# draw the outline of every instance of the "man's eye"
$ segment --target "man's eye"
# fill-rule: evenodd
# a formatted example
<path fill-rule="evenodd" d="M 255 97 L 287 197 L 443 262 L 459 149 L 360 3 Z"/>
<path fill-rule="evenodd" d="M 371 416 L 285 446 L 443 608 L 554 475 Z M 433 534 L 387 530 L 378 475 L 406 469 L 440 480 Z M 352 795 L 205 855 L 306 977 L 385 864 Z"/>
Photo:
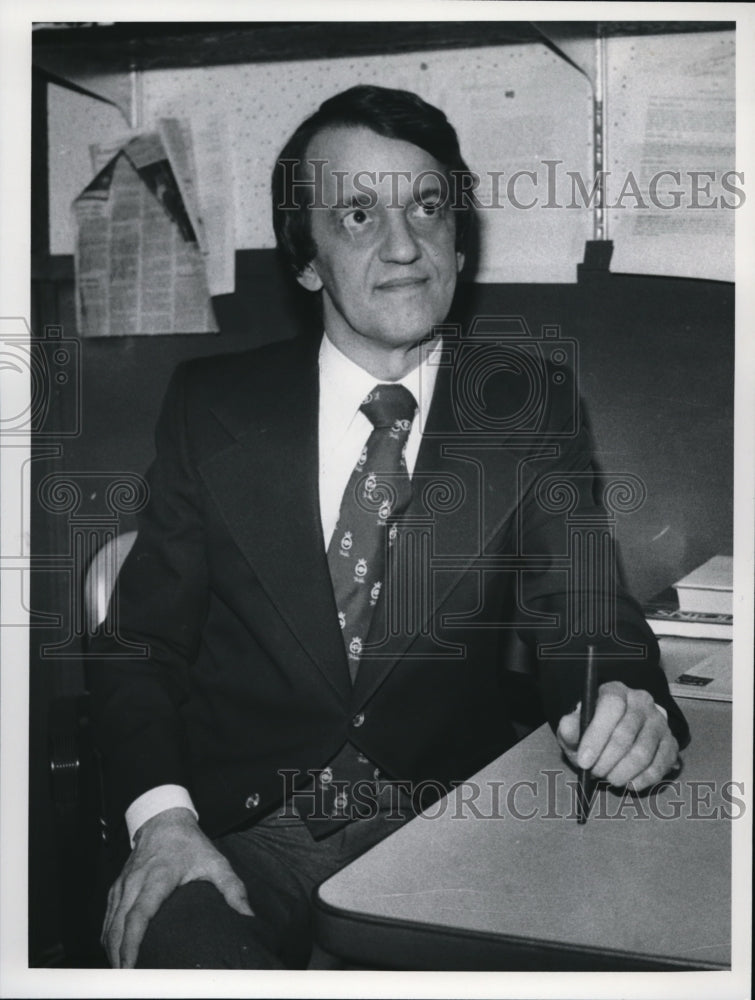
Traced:
<path fill-rule="evenodd" d="M 440 215 L 443 207 L 442 202 L 436 199 L 428 199 L 416 203 L 413 207 L 413 214 L 420 218 L 431 218 Z"/>
<path fill-rule="evenodd" d="M 371 222 L 372 218 L 366 210 L 361 208 L 356 208 L 344 216 L 342 220 L 342 224 L 347 230 L 354 231 L 363 228 Z"/>

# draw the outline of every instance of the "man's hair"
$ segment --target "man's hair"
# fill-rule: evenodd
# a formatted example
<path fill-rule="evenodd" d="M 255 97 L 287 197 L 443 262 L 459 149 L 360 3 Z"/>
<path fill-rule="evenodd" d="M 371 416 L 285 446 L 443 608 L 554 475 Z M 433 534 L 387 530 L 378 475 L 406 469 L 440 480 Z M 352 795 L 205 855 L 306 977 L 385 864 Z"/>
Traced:
<path fill-rule="evenodd" d="M 272 178 L 273 224 L 279 250 L 296 275 L 300 274 L 316 255 L 317 249 L 311 234 L 309 207 L 312 201 L 314 184 L 301 183 L 308 175 L 302 173 L 311 139 L 324 129 L 334 127 L 366 127 L 379 135 L 408 142 L 426 151 L 440 163 L 449 183 L 448 202 L 456 218 L 456 248 L 462 250 L 474 200 L 471 172 L 462 157 L 456 132 L 443 112 L 412 92 L 369 85 L 359 85 L 335 95 L 324 102 L 316 112 L 300 124 L 278 156 Z"/>

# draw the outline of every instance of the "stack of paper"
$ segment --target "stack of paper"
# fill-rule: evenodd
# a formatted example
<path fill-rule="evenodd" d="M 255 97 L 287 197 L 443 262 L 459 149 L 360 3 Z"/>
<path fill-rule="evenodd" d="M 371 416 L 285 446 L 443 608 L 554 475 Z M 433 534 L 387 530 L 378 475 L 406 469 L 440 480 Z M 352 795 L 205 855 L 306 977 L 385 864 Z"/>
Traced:
<path fill-rule="evenodd" d="M 727 701 L 732 701 L 732 643 L 727 642 L 687 639 L 672 637 L 662 637 L 659 641 L 662 665 L 668 679 L 670 691 L 674 697 Z"/>

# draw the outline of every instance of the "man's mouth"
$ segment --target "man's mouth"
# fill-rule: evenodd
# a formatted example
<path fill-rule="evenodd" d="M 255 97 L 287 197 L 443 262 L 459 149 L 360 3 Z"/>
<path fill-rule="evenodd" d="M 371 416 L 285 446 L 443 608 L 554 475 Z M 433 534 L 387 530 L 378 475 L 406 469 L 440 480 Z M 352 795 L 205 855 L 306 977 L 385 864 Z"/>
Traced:
<path fill-rule="evenodd" d="M 388 280 L 380 283 L 376 286 L 378 290 L 391 291 L 415 287 L 425 284 L 429 279 L 424 276 L 416 276 L 414 277 L 403 277 Z"/>

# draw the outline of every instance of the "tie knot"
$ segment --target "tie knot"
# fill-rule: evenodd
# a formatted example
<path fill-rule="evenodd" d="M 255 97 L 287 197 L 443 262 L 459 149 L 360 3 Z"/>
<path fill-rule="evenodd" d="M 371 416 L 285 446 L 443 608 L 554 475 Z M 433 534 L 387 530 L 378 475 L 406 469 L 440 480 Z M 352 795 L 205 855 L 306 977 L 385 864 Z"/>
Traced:
<path fill-rule="evenodd" d="M 375 428 L 392 427 L 396 421 L 402 422 L 398 429 L 408 432 L 415 414 L 417 406 L 414 396 L 405 386 L 398 384 L 378 384 L 363 401 L 360 407 L 361 411 L 369 418 Z"/>

